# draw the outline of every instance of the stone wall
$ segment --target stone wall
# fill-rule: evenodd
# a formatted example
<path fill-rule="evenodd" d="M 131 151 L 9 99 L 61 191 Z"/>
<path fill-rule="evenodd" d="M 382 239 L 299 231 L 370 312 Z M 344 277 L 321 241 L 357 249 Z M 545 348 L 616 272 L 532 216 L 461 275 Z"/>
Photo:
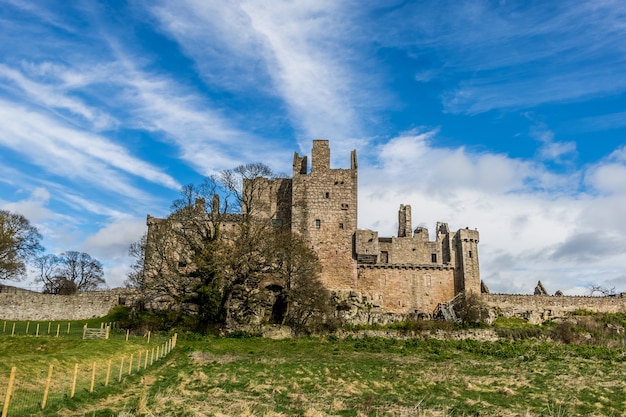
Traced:
<path fill-rule="evenodd" d="M 330 167 L 330 149 L 328 140 L 313 140 L 311 171 L 307 173 L 306 158 L 295 155 L 292 185 L 292 231 L 301 235 L 304 239 L 318 255 L 322 269 L 320 276 L 322 283 L 331 290 L 349 290 L 355 288 L 356 270 L 356 262 L 353 257 L 353 237 L 357 227 L 357 171 L 355 150 L 351 155 L 351 169 L 334 169 Z"/>
<path fill-rule="evenodd" d="M 63 295 L 43 294 L 35 292 L 0 292 L 0 320 L 20 320 L 43 321 L 74 320 L 79 320 L 105 316 L 111 308 L 119 304 L 130 304 L 134 297 L 134 291 L 120 288 L 107 291 L 90 292 L 73 295 Z"/>
<path fill-rule="evenodd" d="M 626 311 L 626 298 L 623 294 L 613 297 L 556 296 L 540 295 L 518 295 L 496 294 L 482 294 L 482 299 L 488 307 L 495 309 L 499 316 L 508 318 L 513 317 L 523 318 L 534 324 L 539 324 L 546 320 L 565 317 L 576 310 L 586 310 L 598 313 L 614 313 Z"/>
<path fill-rule="evenodd" d="M 357 290 L 374 307 L 388 313 L 400 314 L 404 315 L 418 313 L 433 315 L 439 303 L 447 301 L 453 298 L 455 294 L 454 281 L 454 267 L 445 265 L 389 265 L 360 265 L 358 269 L 358 286 Z"/>

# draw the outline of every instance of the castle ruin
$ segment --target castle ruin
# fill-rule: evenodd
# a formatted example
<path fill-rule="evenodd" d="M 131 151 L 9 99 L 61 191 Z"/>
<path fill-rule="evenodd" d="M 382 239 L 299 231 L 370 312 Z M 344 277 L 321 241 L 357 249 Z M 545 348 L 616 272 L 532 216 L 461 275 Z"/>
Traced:
<path fill-rule="evenodd" d="M 480 292 L 480 278 L 478 258 L 479 233 L 475 230 L 463 229 L 451 234 L 447 223 L 437 223 L 435 240 L 430 242 L 428 229 L 421 227 L 412 229 L 411 206 L 401 204 L 398 216 L 398 237 L 380 237 L 376 231 L 357 228 L 358 200 L 358 168 L 356 152 L 352 150 L 349 169 L 335 169 L 330 167 L 330 149 L 328 140 L 314 140 L 310 172 L 307 167 L 307 156 L 294 155 L 291 195 L 291 217 L 283 220 L 291 222 L 292 231 L 301 234 L 319 256 L 322 267 L 321 279 L 325 286 L 344 300 L 352 300 L 356 306 L 364 306 L 377 313 L 391 313 L 403 316 L 417 314 L 432 317 L 440 303 L 445 303 L 462 291 Z"/>
<path fill-rule="evenodd" d="M 435 241 L 430 241 L 428 229 L 422 227 L 412 228 L 410 205 L 400 205 L 398 237 L 380 237 L 376 231 L 357 228 L 358 202 L 358 167 L 356 151 L 351 151 L 349 168 L 331 168 L 329 140 L 313 140 L 310 170 L 307 157 L 294 153 L 292 178 L 263 179 L 262 191 L 259 196 L 262 209 L 254 214 L 269 219 L 275 224 L 289 227 L 293 233 L 299 234 L 318 256 L 321 266 L 320 281 L 334 295 L 336 303 L 340 305 L 346 317 L 357 322 L 370 321 L 371 316 L 394 316 L 398 319 L 414 316 L 432 317 L 441 303 L 446 303 L 460 293 L 467 292 L 480 293 L 480 278 L 478 258 L 479 233 L 475 230 L 463 229 L 451 233 L 446 223 L 437 223 Z M 150 243 L 152 231 L 166 220 L 148 216 L 148 240 Z M 203 207 L 197 207 L 199 213 Z"/>

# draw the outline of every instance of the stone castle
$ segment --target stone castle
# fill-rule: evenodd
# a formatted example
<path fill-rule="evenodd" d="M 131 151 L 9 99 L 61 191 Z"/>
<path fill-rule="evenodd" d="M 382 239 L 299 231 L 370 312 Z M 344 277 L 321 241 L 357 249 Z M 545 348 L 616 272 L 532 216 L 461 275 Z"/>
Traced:
<path fill-rule="evenodd" d="M 349 301 L 358 306 L 366 306 L 371 312 L 388 313 L 404 316 L 416 314 L 430 317 L 434 314 L 439 304 L 451 300 L 456 294 L 466 291 L 480 292 L 480 278 L 478 258 L 479 233 L 465 228 L 451 233 L 446 223 L 437 223 L 435 241 L 430 241 L 428 229 L 420 227 L 413 230 L 411 222 L 411 206 L 400 205 L 397 237 L 380 237 L 376 231 L 357 228 L 358 200 L 358 168 L 356 151 L 351 151 L 350 168 L 331 168 L 329 140 L 313 140 L 310 171 L 307 157 L 294 153 L 292 178 L 273 179 L 264 198 L 274 222 L 290 225 L 293 232 L 301 235 L 317 254 L 322 265 L 321 282 L 342 301 Z"/>
<path fill-rule="evenodd" d="M 446 223 L 437 223 L 435 241 L 430 241 L 428 229 L 420 227 L 413 230 L 411 222 L 411 206 L 400 205 L 398 237 L 379 237 L 377 232 L 357 227 L 358 200 L 358 168 L 356 151 L 351 151 L 350 168 L 331 168 L 329 140 L 313 140 L 310 170 L 307 157 L 294 153 L 292 178 L 264 179 L 258 205 L 262 210 L 254 215 L 273 220 L 274 224 L 290 227 L 292 232 L 300 235 L 317 254 L 321 265 L 320 279 L 323 285 L 335 295 L 335 300 L 349 319 L 359 322 L 366 318 L 362 315 L 366 310 L 368 316 L 392 315 L 399 319 L 410 316 L 432 317 L 441 303 L 446 303 L 460 293 L 467 292 L 480 293 L 481 286 L 478 259 L 479 234 L 476 230 L 463 229 L 451 233 Z M 148 217 L 148 242 L 155 240 L 150 236 L 167 220 Z M 196 207 L 199 213 L 204 211 L 204 207 Z M 195 203 L 204 205 L 204 200 Z"/>

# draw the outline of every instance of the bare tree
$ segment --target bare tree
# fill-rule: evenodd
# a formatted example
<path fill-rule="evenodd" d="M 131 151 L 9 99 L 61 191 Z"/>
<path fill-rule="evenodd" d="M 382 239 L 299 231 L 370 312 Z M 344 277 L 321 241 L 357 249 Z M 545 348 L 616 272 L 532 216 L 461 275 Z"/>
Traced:
<path fill-rule="evenodd" d="M 271 169 L 266 165 L 262 163 L 248 163 L 250 164 L 241 165 L 231 170 L 225 170 L 218 176 L 218 180 L 222 186 L 235 201 L 239 205 L 242 215 L 245 219 L 268 209 L 263 202 L 263 198 L 268 189 L 269 181 L 273 180 L 275 176 Z"/>
<path fill-rule="evenodd" d="M 26 263 L 44 249 L 40 244 L 41 236 L 36 227 L 32 226 L 27 218 L 20 214 L 14 213 L 4 210 L 0 210 L 0 280 L 18 280 L 22 278 L 26 271 Z"/>
<path fill-rule="evenodd" d="M 34 262 L 35 270 L 38 275 L 35 279 L 35 282 L 43 283 L 43 291 L 46 293 L 57 293 L 60 285 L 60 281 L 64 279 L 61 272 L 62 258 L 53 254 L 46 254 L 39 257 L 35 258 Z"/>
<path fill-rule="evenodd" d="M 289 225 L 274 224 L 270 204 L 274 175 L 268 167 L 262 164 L 247 164 L 206 179 L 200 186 L 187 185 L 181 191 L 181 197 L 172 204 L 172 212 L 167 219 L 149 219 L 149 232 L 145 248 L 145 271 L 146 293 L 157 299 L 167 299 L 173 308 L 184 310 L 186 305 L 196 305 L 201 323 L 218 322 L 237 325 L 240 319 L 245 320 L 246 312 L 240 309 L 253 308 L 254 298 L 267 285 L 280 290 L 285 309 L 280 313 L 279 321 L 302 327 L 309 325 L 320 317 L 327 317 L 333 313 L 324 306 L 330 299 L 317 279 L 319 263 L 314 252 L 290 232 Z"/>
<path fill-rule="evenodd" d="M 36 281 L 44 284 L 44 292 L 58 294 L 73 294 L 77 292 L 89 291 L 97 289 L 105 283 L 102 264 L 98 260 L 93 258 L 88 253 L 73 251 L 68 251 L 59 255 L 47 254 L 36 258 L 34 262 L 38 275 Z"/>
<path fill-rule="evenodd" d="M 128 250 L 128 254 L 134 260 L 131 266 L 131 270 L 127 275 L 125 282 L 126 287 L 133 288 L 141 290 L 145 289 L 145 268 L 144 263 L 147 240 L 147 235 L 145 232 L 138 241 L 131 243 Z"/>
<path fill-rule="evenodd" d="M 103 268 L 101 262 L 93 258 L 88 253 L 73 251 L 68 251 L 61 254 L 61 258 L 63 259 L 62 274 L 67 280 L 75 284 L 78 292 L 95 290 L 102 286 L 105 282 Z"/>
<path fill-rule="evenodd" d="M 609 288 L 603 286 L 595 283 L 591 283 L 588 285 L 588 289 L 591 296 L 596 295 L 594 294 L 599 294 L 602 296 L 614 296 L 616 293 L 616 289 L 615 287 Z"/>

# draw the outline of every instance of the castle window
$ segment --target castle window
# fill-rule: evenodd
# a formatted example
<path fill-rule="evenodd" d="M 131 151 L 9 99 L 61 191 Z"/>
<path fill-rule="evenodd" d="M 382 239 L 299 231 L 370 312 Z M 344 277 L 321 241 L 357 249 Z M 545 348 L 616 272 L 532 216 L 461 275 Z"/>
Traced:
<path fill-rule="evenodd" d="M 436 263 L 437 261 L 437 254 L 435 253 L 433 254 L 431 254 L 431 261 L 432 263 Z"/>
<path fill-rule="evenodd" d="M 343 203 L 341 205 L 341 209 L 343 210 L 347 210 L 349 206 L 347 205 L 349 204 Z"/>
<path fill-rule="evenodd" d="M 320 219 L 316 219 L 315 222 L 316 229 L 317 228 L 319 229 L 321 226 L 321 221 Z"/>
<path fill-rule="evenodd" d="M 468 257 L 471 258 L 472 258 L 472 251 L 469 251 L 468 253 Z"/>
<path fill-rule="evenodd" d="M 339 223 L 339 229 L 344 229 L 344 224 L 343 223 Z"/>
<path fill-rule="evenodd" d="M 325 198 L 328 199 L 330 198 L 330 193 L 328 192 L 325 193 Z"/>
<path fill-rule="evenodd" d="M 185 268 L 187 267 L 187 263 L 180 261 L 178 263 L 178 267 L 181 268 Z"/>

